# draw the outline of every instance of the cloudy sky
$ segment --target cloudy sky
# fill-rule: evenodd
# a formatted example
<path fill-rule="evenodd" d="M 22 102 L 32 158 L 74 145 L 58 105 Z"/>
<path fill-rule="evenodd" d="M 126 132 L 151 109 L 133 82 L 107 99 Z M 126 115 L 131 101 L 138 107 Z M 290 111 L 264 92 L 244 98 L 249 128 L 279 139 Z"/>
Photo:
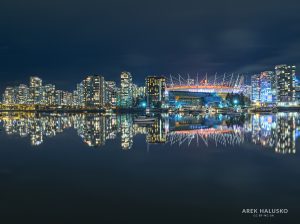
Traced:
<path fill-rule="evenodd" d="M 102 74 L 108 79 L 119 79 L 120 72 L 124 70 L 132 72 L 135 82 L 142 84 L 146 75 L 159 74 L 196 73 L 209 74 L 231 72 L 251 74 L 265 70 L 273 69 L 275 64 L 296 64 L 300 70 L 300 3 L 296 0 L 277 1 L 251 0 L 212 0 L 208 1 L 196 0 L 192 1 L 188 0 L 181 1 L 175 0 L 154 0 L 150 1 L 142 0 L 44 0 L 0 0 L 0 87 L 2 91 L 4 86 L 27 82 L 30 75 L 34 74 L 38 75 L 46 81 L 57 84 L 58 88 L 70 90 L 88 74 Z"/>

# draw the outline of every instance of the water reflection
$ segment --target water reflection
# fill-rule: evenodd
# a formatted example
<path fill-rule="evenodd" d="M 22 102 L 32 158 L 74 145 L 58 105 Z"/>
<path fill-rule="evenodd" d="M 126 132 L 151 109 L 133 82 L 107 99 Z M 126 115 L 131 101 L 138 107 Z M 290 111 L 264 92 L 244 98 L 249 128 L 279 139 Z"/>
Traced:
<path fill-rule="evenodd" d="M 45 138 L 53 137 L 69 128 L 74 128 L 80 137 L 88 146 L 99 147 L 103 146 L 107 141 L 116 139 L 120 137 L 120 145 L 123 150 L 127 150 L 131 149 L 134 143 L 134 136 L 141 134 L 145 136 L 145 141 L 149 144 L 166 144 L 182 146 L 182 145 L 189 146 L 194 143 L 199 147 L 212 145 L 226 147 L 250 143 L 260 145 L 264 148 L 273 150 L 278 153 L 296 153 L 296 139 L 299 133 L 300 121 L 298 113 L 282 113 L 263 115 L 256 114 L 254 115 L 230 116 L 226 115 L 200 115 L 196 116 L 190 115 L 168 115 L 164 114 L 157 116 L 157 120 L 151 124 L 143 125 L 134 123 L 132 114 L 128 114 L 105 116 L 98 114 L 50 114 L 46 115 L 29 113 L 2 113 L 0 119 L 4 132 L 9 135 L 18 135 L 21 137 L 29 137 L 32 145 L 35 146 L 42 144 Z"/>
<path fill-rule="evenodd" d="M 199 116 L 195 117 L 191 116 L 184 116 L 176 115 L 174 119 L 171 120 L 170 131 L 168 134 L 171 145 L 177 143 L 181 145 L 186 142 L 189 146 L 194 139 L 199 146 L 199 142 L 203 143 L 208 147 L 210 142 L 216 145 L 216 146 L 221 145 L 225 146 L 234 145 L 240 144 L 244 142 L 244 136 L 243 123 L 246 117 L 242 116 L 238 117 L 222 116 L 223 115 L 211 116 L 208 115 L 204 116 Z"/>

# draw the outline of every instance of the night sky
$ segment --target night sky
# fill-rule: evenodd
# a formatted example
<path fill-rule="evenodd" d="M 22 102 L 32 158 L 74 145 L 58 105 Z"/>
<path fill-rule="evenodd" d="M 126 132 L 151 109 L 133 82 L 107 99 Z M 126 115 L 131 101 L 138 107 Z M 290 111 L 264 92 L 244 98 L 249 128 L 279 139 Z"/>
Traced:
<path fill-rule="evenodd" d="M 234 72 L 248 74 L 273 69 L 276 64 L 296 64 L 300 70 L 300 4 L 298 0 L 272 1 L 255 0 L 249 1 L 241 0 L 179 1 L 161 0 L 157 1 L 133 0 L 111 0 L 107 1 L 75 0 L 0 0 L 0 89 L 2 93 L 4 86 L 28 82 L 29 76 L 35 74 L 41 77 L 46 82 L 55 83 L 59 89 L 72 90 L 87 74 L 102 74 L 107 79 L 114 79 L 119 82 L 120 72 L 124 70 L 129 71 L 133 74 L 135 83 L 143 84 L 145 76 L 152 75 L 185 73 L 194 74 Z"/>

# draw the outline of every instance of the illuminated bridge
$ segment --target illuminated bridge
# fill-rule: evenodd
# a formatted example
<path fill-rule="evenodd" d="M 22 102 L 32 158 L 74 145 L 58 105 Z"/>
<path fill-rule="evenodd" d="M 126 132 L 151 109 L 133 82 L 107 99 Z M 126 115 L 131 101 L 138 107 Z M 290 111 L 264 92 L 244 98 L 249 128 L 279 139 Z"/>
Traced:
<path fill-rule="evenodd" d="M 208 77 L 207 75 L 201 79 L 199 79 L 198 74 L 196 78 L 190 78 L 189 75 L 186 79 L 179 75 L 176 77 L 170 75 L 170 79 L 167 82 L 167 88 L 166 88 L 168 92 L 185 92 L 208 93 L 215 93 L 219 94 L 226 93 L 239 93 L 243 91 L 243 87 L 244 77 L 243 75 L 233 75 L 235 74 L 227 75 L 225 74 L 221 76 L 216 75 Z"/>

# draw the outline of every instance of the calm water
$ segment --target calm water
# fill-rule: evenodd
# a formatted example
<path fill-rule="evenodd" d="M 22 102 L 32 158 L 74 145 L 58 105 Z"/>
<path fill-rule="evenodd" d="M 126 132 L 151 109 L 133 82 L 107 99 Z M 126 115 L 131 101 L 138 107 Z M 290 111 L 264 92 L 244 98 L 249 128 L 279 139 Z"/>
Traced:
<path fill-rule="evenodd" d="M 0 137 L 1 144 L 0 155 L 0 223 L 176 223 L 218 223 L 227 221 L 243 223 L 300 223 L 300 187 L 300 144 L 299 140 L 300 114 L 294 113 L 279 113 L 275 115 L 249 115 L 236 117 L 222 116 L 160 115 L 155 123 L 147 125 L 134 124 L 132 115 L 122 115 L 102 116 L 98 114 L 52 115 L 18 114 L 1 114 Z M 276 214 L 272 217 L 255 218 L 250 214 L 242 214 L 242 208 L 281 208 L 288 209 L 288 214 Z"/>

